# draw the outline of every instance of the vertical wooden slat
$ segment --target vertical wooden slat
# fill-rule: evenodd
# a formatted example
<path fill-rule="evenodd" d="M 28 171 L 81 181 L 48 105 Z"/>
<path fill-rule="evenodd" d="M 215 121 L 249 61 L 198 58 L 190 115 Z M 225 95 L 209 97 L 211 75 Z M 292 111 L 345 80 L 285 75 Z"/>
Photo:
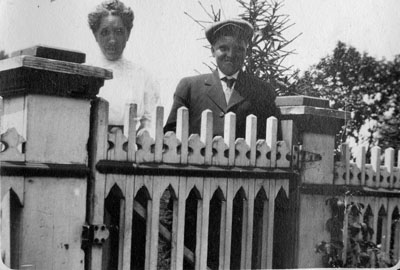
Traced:
<path fill-rule="evenodd" d="M 350 185 L 350 153 L 349 144 L 347 143 L 342 143 L 341 148 L 341 161 L 344 166 L 345 170 L 345 183 L 346 185 Z"/>
<path fill-rule="evenodd" d="M 342 261 L 345 262 L 346 262 L 347 257 L 348 241 L 348 223 L 350 208 L 348 209 L 347 207 L 350 202 L 349 203 L 348 198 L 345 197 L 345 209 L 344 213 L 343 230 L 343 244 L 342 257 Z"/>
<path fill-rule="evenodd" d="M 196 226 L 196 238 L 195 257 L 195 270 L 199 270 L 200 268 L 201 251 L 202 231 L 202 201 L 198 201 L 197 206 Z M 202 199 L 203 197 L 203 193 L 204 189 L 202 185 L 202 191 L 201 189 L 202 195 Z M 200 180 L 202 178 L 196 178 L 196 180 Z M 187 191 L 189 195 L 189 190 L 187 190 Z M 204 182 L 203 180 L 203 184 L 204 186 Z"/>
<path fill-rule="evenodd" d="M 361 177 L 361 186 L 365 186 L 365 175 L 366 171 L 365 167 L 366 159 L 366 147 L 364 146 L 360 146 L 358 149 L 357 155 L 356 158 L 356 164 L 359 169 L 360 169 Z"/>
<path fill-rule="evenodd" d="M 377 241 L 377 235 L 378 221 L 380 205 L 380 202 L 378 197 L 374 197 L 376 198 L 373 198 L 374 205 L 373 212 L 373 218 L 374 216 L 373 225 L 373 230 L 375 233 L 373 234 L 373 238 L 372 242 L 376 243 Z"/>
<path fill-rule="evenodd" d="M 380 160 L 381 152 L 381 148 L 378 146 L 374 146 L 371 150 L 371 161 L 372 169 L 374 173 L 376 183 L 375 181 L 376 188 L 380 186 L 380 166 L 381 162 Z"/>
<path fill-rule="evenodd" d="M 253 115 L 248 115 L 246 119 L 246 142 L 249 146 L 250 148 L 250 166 L 255 166 L 256 162 L 256 143 L 257 137 L 256 139 L 257 133 L 257 117 Z"/>
<path fill-rule="evenodd" d="M 382 246 L 385 246 L 385 250 L 387 254 L 388 253 L 390 252 L 390 245 L 392 229 L 392 216 L 395 206 L 395 205 L 391 199 L 392 198 L 387 198 L 388 202 L 387 203 L 387 221 L 386 234 L 385 243 L 382 243 Z"/>
<path fill-rule="evenodd" d="M 247 205 L 248 209 L 247 216 L 247 221 L 246 228 L 247 226 L 247 231 L 246 235 L 243 236 L 243 240 L 244 238 L 246 242 L 246 251 L 244 255 L 244 261 L 245 259 L 244 268 L 247 269 L 251 269 L 252 258 L 253 234 L 254 211 L 255 191 L 255 180 L 251 178 L 248 182 L 248 196 Z"/>
<path fill-rule="evenodd" d="M 137 115 L 137 104 L 130 104 L 129 107 L 129 112 L 128 125 L 124 127 L 124 132 L 126 135 L 128 139 L 128 145 L 127 152 L 128 152 L 127 156 L 127 160 L 130 161 L 134 162 L 137 148 L 136 143 L 136 131 L 137 119 L 136 121 Z"/>
<path fill-rule="evenodd" d="M 396 180 L 397 181 L 392 181 L 394 182 L 393 185 L 394 188 L 400 188 L 400 157 L 399 159 L 400 155 L 400 150 L 398 150 L 397 153 L 397 164 L 395 165 L 396 167 L 394 169 L 394 176 Z"/>
<path fill-rule="evenodd" d="M 268 213 L 269 209 L 268 203 L 269 197 L 269 189 L 270 181 L 263 179 L 255 179 L 255 198 L 263 190 L 265 194 L 261 194 L 261 199 L 263 203 L 263 209 L 261 219 L 259 222 L 261 223 L 261 227 L 260 227 L 257 235 L 257 239 L 253 239 L 257 244 L 257 252 L 256 257 L 257 255 L 258 260 L 254 266 L 256 268 L 262 268 L 262 269 L 266 268 L 267 262 L 267 245 L 268 225 L 268 221 L 269 217 Z M 254 225 L 254 220 L 253 223 Z"/>
<path fill-rule="evenodd" d="M 208 109 L 202 112 L 201 123 L 201 140 L 205 145 L 204 164 L 207 165 L 211 165 L 212 161 L 212 148 L 213 128 L 213 118 L 212 111 Z"/>
<path fill-rule="evenodd" d="M 396 261 L 398 264 L 400 257 L 400 223 L 398 222 L 397 222 L 395 227 L 394 242 L 394 246 L 393 253 Z M 400 199 L 398 198 L 396 198 L 395 200 L 395 204 L 400 210 Z"/>
<path fill-rule="evenodd" d="M 119 236 L 118 247 L 118 268 L 119 270 L 123 269 L 124 249 L 124 243 L 125 231 L 126 211 L 125 212 L 126 205 L 126 201 L 122 199 L 120 201 L 120 220 L 118 225 L 119 227 L 119 233 L 118 238 Z"/>
<path fill-rule="evenodd" d="M 98 172 L 95 167 L 98 160 L 105 159 L 107 152 L 108 115 L 108 102 L 102 99 L 97 99 L 93 104 L 93 117 L 92 126 L 93 134 L 91 134 L 93 138 L 90 148 L 92 152 L 90 155 L 92 158 L 89 165 L 92 173 L 95 177 L 91 181 L 90 189 L 88 190 L 90 207 L 88 215 L 88 219 L 91 224 L 103 224 L 104 212 L 105 188 L 105 175 Z M 96 245 L 91 247 L 88 269 L 102 269 L 102 246 Z"/>
<path fill-rule="evenodd" d="M 177 207 L 177 211 L 174 211 L 174 218 L 173 216 L 174 224 L 172 234 L 172 241 L 171 262 L 171 269 L 179 270 L 183 269 L 184 247 L 185 221 L 186 194 L 186 187 L 187 177 L 180 177 L 179 179 L 178 202 Z"/>
<path fill-rule="evenodd" d="M 134 195 L 136 196 L 141 187 L 144 186 L 147 188 L 149 193 L 151 197 L 149 201 L 148 199 L 146 213 L 147 213 L 146 224 L 146 232 L 145 253 L 145 269 L 149 269 L 150 265 L 150 249 L 152 228 L 151 226 L 153 221 L 152 220 L 153 215 L 151 213 L 153 212 L 151 212 L 153 208 L 153 176 L 135 176 L 135 186 L 134 191 L 135 189 Z"/>
<path fill-rule="evenodd" d="M 225 238 L 224 247 L 224 252 L 219 255 L 224 257 L 224 261 L 222 269 L 230 269 L 230 262 L 231 246 L 232 224 L 233 199 L 234 194 L 233 193 L 234 184 L 232 180 L 228 178 L 227 185 L 226 206 L 225 215 L 226 213 L 225 219 L 225 223 L 224 240 Z"/>
<path fill-rule="evenodd" d="M 135 176 L 126 176 L 125 203 L 125 210 L 124 208 L 125 213 L 123 235 L 123 247 L 122 252 L 123 256 L 122 263 L 122 270 L 131 270 L 131 258 L 132 236 L 132 229 L 133 210 L 134 196 L 134 184 Z M 129 149 L 128 152 L 129 154 Z"/>
<path fill-rule="evenodd" d="M 266 135 L 266 141 L 271 150 L 270 163 L 270 167 L 274 167 L 276 166 L 276 162 L 277 144 L 276 146 L 277 140 L 277 129 L 278 125 L 277 118 L 273 117 L 269 117 L 267 120 Z"/>
<path fill-rule="evenodd" d="M 247 242 L 248 226 L 247 228 L 248 222 L 248 215 L 249 213 L 247 195 L 246 197 L 243 201 L 242 220 L 241 241 L 241 256 L 240 265 L 241 269 L 245 269 L 246 261 L 246 254 Z M 247 180 L 240 180 L 242 186 L 246 193 L 246 196 L 248 193 L 248 185 Z"/>
<path fill-rule="evenodd" d="M 225 233 L 225 229 L 226 223 L 225 225 L 226 213 L 226 198 L 227 182 L 228 182 L 226 178 L 217 178 L 212 181 L 211 180 L 210 195 L 210 202 L 212 197 L 219 187 L 220 191 L 221 190 L 223 198 L 221 198 L 221 205 L 220 226 L 219 230 L 220 232 L 219 236 L 220 235 L 219 239 L 213 239 L 213 241 L 218 241 L 219 243 L 219 254 L 218 269 L 223 269 L 224 258 L 223 253 L 224 255 L 224 248 L 225 238 L 224 240 Z"/>
<path fill-rule="evenodd" d="M 203 191 L 203 195 L 201 211 L 202 220 L 201 221 L 201 227 L 198 229 L 201 230 L 201 238 L 199 248 L 200 246 L 200 258 L 197 259 L 200 260 L 199 269 L 207 269 L 207 263 L 208 243 L 208 239 L 209 217 L 210 195 L 210 183 L 212 179 L 208 178 L 204 178 Z"/>
<path fill-rule="evenodd" d="M 154 161 L 157 162 L 161 162 L 162 160 L 163 143 L 164 139 L 163 126 L 164 112 L 164 108 L 161 106 L 157 106 L 156 110 L 156 114 L 155 139 L 155 147 L 154 151 L 155 151 L 154 157 Z"/>
<path fill-rule="evenodd" d="M 275 197 L 277 192 L 276 189 L 276 185 L 275 180 L 270 180 L 269 194 L 268 213 L 269 218 L 268 220 L 268 224 L 267 245 L 267 263 L 266 268 L 272 269 L 273 243 L 273 230 L 274 224 L 275 204 Z"/>
<path fill-rule="evenodd" d="M 224 138 L 225 142 L 228 146 L 229 150 L 228 159 L 228 163 L 229 167 L 234 165 L 235 157 L 235 139 L 236 133 L 235 135 L 236 121 L 236 116 L 234 113 L 230 112 L 225 115 L 224 122 Z"/>
<path fill-rule="evenodd" d="M 393 169 L 395 160 L 394 157 L 394 149 L 392 148 L 387 148 L 385 151 L 385 166 L 388 172 L 389 176 L 389 188 L 393 188 L 393 180 L 394 176 Z"/>
<path fill-rule="evenodd" d="M 188 160 L 188 148 L 189 126 L 189 117 L 188 110 L 186 107 L 182 107 L 178 109 L 177 122 L 176 135 L 181 144 L 181 164 L 187 164 Z"/>
<path fill-rule="evenodd" d="M 154 270 L 157 269 L 158 255 L 158 250 L 159 228 L 159 218 L 160 202 L 160 198 L 164 190 L 164 185 L 160 185 L 160 179 L 154 177 L 153 179 L 154 183 L 153 187 L 152 206 L 150 213 L 151 217 L 150 229 L 149 240 L 149 252 L 148 257 L 146 253 L 146 258 L 148 258 L 146 265 L 150 266 L 146 269 Z M 147 237 L 146 240 L 147 242 Z"/>

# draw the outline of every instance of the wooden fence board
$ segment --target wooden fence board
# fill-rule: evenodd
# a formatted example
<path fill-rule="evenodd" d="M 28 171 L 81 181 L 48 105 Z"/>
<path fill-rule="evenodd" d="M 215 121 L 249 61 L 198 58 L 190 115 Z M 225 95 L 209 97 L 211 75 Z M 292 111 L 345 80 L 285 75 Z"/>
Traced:
<path fill-rule="evenodd" d="M 123 209 L 124 215 L 124 222 L 121 228 L 122 233 L 123 232 L 121 241 L 123 246 L 121 251 L 122 255 L 122 270 L 131 270 L 131 262 L 132 232 L 132 226 L 133 212 L 134 196 L 135 192 L 134 188 L 135 176 L 126 176 L 125 197 L 125 209 Z"/>
<path fill-rule="evenodd" d="M 181 145 L 181 161 L 180 159 L 181 164 L 187 164 L 188 160 L 188 148 L 189 126 L 189 115 L 188 110 L 186 107 L 182 107 L 178 109 L 177 123 L 176 134 L 177 139 L 180 141 Z"/>
<path fill-rule="evenodd" d="M 186 187 L 187 177 L 180 177 L 179 179 L 178 202 L 176 211 L 174 211 L 174 218 L 173 216 L 174 223 L 172 235 L 172 242 L 171 247 L 172 245 L 171 256 L 171 269 L 175 269 L 179 270 L 183 269 L 184 248 L 185 220 L 186 195 Z"/>
<path fill-rule="evenodd" d="M 243 268 L 247 269 L 251 269 L 252 257 L 253 235 L 254 209 L 255 195 L 256 197 L 255 190 L 255 181 L 256 180 L 252 179 L 248 182 L 248 189 L 247 212 L 247 216 L 246 231 L 243 235 L 242 239 L 244 239 L 245 245 L 244 261 Z"/>
<path fill-rule="evenodd" d="M 276 157 L 277 149 L 276 145 L 277 141 L 277 129 L 278 127 L 277 118 L 273 117 L 269 117 L 267 120 L 266 135 L 266 141 L 269 147 L 271 152 L 270 163 L 270 167 L 276 167 Z"/>
<path fill-rule="evenodd" d="M 195 244 L 200 248 L 200 256 L 196 258 L 196 261 L 199 261 L 199 269 L 207 269 L 207 265 L 208 243 L 208 239 L 209 217 L 209 211 L 211 195 L 210 188 L 210 183 L 212 179 L 205 177 L 203 187 L 203 198 L 201 202 L 201 226 L 196 230 L 200 230 L 201 232 L 200 242 Z"/>
<path fill-rule="evenodd" d="M 267 244 L 267 248 L 266 252 L 267 256 L 266 266 L 262 266 L 263 269 L 263 267 L 271 269 L 272 267 L 273 246 L 273 231 L 275 207 L 276 181 L 270 181 L 269 194 L 269 199 L 268 208 L 269 206 L 268 212 L 269 220 L 268 218 L 268 223 Z"/>
<path fill-rule="evenodd" d="M 233 166 L 235 161 L 235 139 L 236 133 L 235 135 L 236 120 L 236 116 L 234 113 L 230 112 L 226 114 L 225 113 L 224 124 L 224 138 L 225 142 L 229 149 L 228 154 L 228 164 L 229 166 Z"/>
<path fill-rule="evenodd" d="M 231 245 L 232 223 L 232 218 L 233 202 L 234 194 L 233 192 L 234 184 L 232 181 L 228 181 L 227 186 L 226 204 L 225 215 L 225 229 L 223 239 L 224 237 L 224 250 L 221 254 L 224 260 L 223 264 L 222 269 L 230 269 L 230 263 Z"/>

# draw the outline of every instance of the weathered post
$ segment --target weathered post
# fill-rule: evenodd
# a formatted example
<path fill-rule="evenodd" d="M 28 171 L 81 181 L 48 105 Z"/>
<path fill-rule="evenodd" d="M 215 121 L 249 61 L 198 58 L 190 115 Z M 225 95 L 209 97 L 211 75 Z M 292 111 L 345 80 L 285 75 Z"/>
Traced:
<path fill-rule="evenodd" d="M 0 61 L 0 94 L 3 98 L 3 113 L 1 121 L 1 141 L 5 146 L 0 154 L 1 164 L 1 190 L 2 208 L 7 208 L 12 213 L 6 217 L 2 216 L 2 239 L 9 244 L 1 249 L 9 267 L 21 269 L 84 269 L 84 253 L 81 247 L 82 228 L 85 223 L 88 167 L 88 158 L 87 145 L 89 137 L 91 99 L 95 97 L 105 80 L 112 78 L 112 73 L 104 69 L 83 65 L 85 55 L 81 53 L 38 46 L 16 53 L 14 57 Z M 9 201 L 10 193 L 17 198 L 18 204 Z M 4 228 L 9 228 L 7 236 L 5 232 Z"/>
<path fill-rule="evenodd" d="M 293 137 L 284 139 L 294 146 L 299 145 L 297 151 L 299 165 L 300 176 L 298 180 L 295 184 L 291 183 L 291 192 L 290 199 L 296 221 L 293 235 L 295 240 L 293 244 L 294 252 L 297 256 L 294 260 L 294 266 L 299 268 L 322 267 L 321 255 L 315 253 L 315 246 L 322 241 L 329 241 L 330 237 L 325 227 L 326 222 L 331 216 L 330 210 L 326 203 L 325 188 L 333 184 L 334 168 L 334 160 L 335 136 L 340 130 L 349 116 L 346 112 L 329 109 L 329 101 L 321 99 L 302 96 L 292 96 L 288 97 L 277 97 L 277 104 L 280 108 L 283 120 L 293 120 L 285 123 L 293 126 L 294 130 Z"/>

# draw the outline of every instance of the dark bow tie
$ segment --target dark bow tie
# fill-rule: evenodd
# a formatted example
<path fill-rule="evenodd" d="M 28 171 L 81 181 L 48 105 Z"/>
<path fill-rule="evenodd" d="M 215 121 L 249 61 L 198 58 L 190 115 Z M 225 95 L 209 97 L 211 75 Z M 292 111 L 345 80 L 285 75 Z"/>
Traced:
<path fill-rule="evenodd" d="M 236 80 L 235 78 L 227 79 L 229 78 L 225 77 L 221 79 L 222 81 L 226 82 L 227 86 L 227 87 L 231 89 Z"/>

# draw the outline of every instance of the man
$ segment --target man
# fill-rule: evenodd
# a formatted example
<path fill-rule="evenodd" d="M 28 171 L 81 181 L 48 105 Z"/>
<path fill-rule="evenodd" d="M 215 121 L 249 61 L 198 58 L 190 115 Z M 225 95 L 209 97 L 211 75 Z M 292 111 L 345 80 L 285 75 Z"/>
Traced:
<path fill-rule="evenodd" d="M 173 106 L 163 131 L 175 131 L 177 110 L 184 105 L 189 111 L 189 134 L 200 133 L 201 113 L 208 108 L 213 112 L 213 129 L 214 135 L 223 135 L 224 129 L 224 117 L 227 112 L 234 112 L 236 116 L 236 137 L 245 137 L 246 117 L 252 113 L 258 118 L 257 131 L 257 138 L 265 138 L 266 119 L 271 116 L 278 116 L 278 110 L 275 105 L 275 94 L 271 86 L 257 78 L 242 71 L 248 45 L 253 35 L 253 26 L 245 20 L 231 19 L 215 23 L 205 30 L 205 35 L 211 46 L 211 52 L 216 61 L 218 68 L 213 73 L 184 78 L 179 83 L 175 92 Z"/>

